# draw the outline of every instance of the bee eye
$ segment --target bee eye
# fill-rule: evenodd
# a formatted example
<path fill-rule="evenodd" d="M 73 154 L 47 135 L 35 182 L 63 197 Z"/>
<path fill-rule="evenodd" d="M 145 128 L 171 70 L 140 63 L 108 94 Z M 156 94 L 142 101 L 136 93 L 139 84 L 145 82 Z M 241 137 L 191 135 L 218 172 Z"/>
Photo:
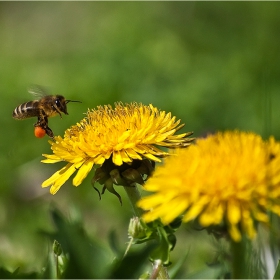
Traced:
<path fill-rule="evenodd" d="M 61 106 L 61 104 L 60 99 L 56 99 L 55 102 L 55 103 L 59 109 Z"/>

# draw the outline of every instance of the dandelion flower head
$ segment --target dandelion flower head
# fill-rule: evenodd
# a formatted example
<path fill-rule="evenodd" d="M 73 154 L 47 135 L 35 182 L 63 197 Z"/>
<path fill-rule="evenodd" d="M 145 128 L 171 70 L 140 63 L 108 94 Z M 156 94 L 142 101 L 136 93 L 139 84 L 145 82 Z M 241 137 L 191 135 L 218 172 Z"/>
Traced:
<path fill-rule="evenodd" d="M 268 223 L 267 211 L 271 211 L 280 216 L 280 145 L 272 137 L 266 142 L 257 134 L 235 131 L 219 133 L 197 141 L 195 145 L 191 145 L 188 149 L 177 149 L 175 155 L 166 159 L 165 164 L 156 169 L 153 176 L 147 181 L 144 187 L 147 191 L 154 192 L 138 202 L 138 206 L 148 211 L 142 216 L 147 223 L 160 217 L 163 223 L 168 224 L 178 216 L 183 215 L 183 222 L 188 222 L 196 219 L 204 227 L 208 227 L 220 225 L 226 226 L 228 233 L 233 240 L 240 241 L 242 233 L 253 239 L 256 233 L 256 221 Z"/>
<path fill-rule="evenodd" d="M 136 103 L 125 104 L 120 103 L 116 103 L 114 109 L 111 105 L 99 106 L 96 109 L 88 110 L 86 117 L 80 122 L 66 130 L 64 137 L 58 136 L 54 138 L 54 141 L 50 141 L 51 147 L 53 154 L 44 154 L 45 159 L 41 162 L 48 163 L 54 163 L 62 161 L 68 162 L 68 164 L 60 170 L 53 174 L 50 178 L 43 182 L 42 186 L 47 187 L 51 186 L 50 191 L 54 195 L 64 183 L 69 179 L 71 175 L 77 172 L 73 180 L 73 185 L 78 187 L 84 179 L 95 165 L 101 166 L 109 159 L 114 166 L 121 166 L 125 164 L 131 164 L 133 161 L 146 159 L 156 162 L 160 162 L 162 157 L 169 155 L 168 153 L 158 148 L 161 147 L 167 147 L 172 148 L 188 146 L 193 139 L 188 137 L 193 133 L 174 134 L 184 126 L 176 117 L 151 105 L 147 106 Z"/>

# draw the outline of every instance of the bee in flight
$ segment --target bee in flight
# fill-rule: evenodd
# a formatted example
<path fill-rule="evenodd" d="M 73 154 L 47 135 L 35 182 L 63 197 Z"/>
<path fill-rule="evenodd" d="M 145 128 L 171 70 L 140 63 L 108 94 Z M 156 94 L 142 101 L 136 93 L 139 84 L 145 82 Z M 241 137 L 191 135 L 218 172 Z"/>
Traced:
<path fill-rule="evenodd" d="M 35 129 L 35 136 L 41 138 L 46 134 L 53 139 L 54 135 L 53 132 L 48 125 L 48 118 L 58 115 L 62 118 L 62 113 L 68 115 L 67 108 L 67 104 L 70 102 L 81 102 L 79 101 L 67 100 L 61 95 L 46 95 L 44 91 L 39 87 L 35 87 L 31 88 L 27 91 L 35 96 L 40 97 L 40 99 L 35 100 L 23 103 L 16 107 L 13 112 L 13 118 L 20 120 L 33 117 L 37 117 L 37 121 L 34 125 Z"/>

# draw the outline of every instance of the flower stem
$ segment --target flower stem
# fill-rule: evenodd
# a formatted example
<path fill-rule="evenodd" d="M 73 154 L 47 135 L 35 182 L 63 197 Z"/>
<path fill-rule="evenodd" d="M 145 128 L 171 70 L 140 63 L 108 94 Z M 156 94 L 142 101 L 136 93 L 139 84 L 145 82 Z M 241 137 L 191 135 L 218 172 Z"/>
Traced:
<path fill-rule="evenodd" d="M 140 200 L 141 196 L 140 192 L 136 185 L 132 186 L 124 186 L 124 188 L 127 194 L 134 212 L 135 216 L 140 217 L 143 212 L 141 209 L 136 206 L 137 201 Z"/>
<path fill-rule="evenodd" d="M 169 276 L 166 268 L 162 265 L 162 261 L 160 260 L 155 260 L 153 263 L 153 270 L 151 274 L 150 279 L 169 279 Z"/>
<path fill-rule="evenodd" d="M 60 279 L 60 275 L 59 266 L 58 257 L 56 254 L 55 258 L 56 256 L 56 278 L 59 279 Z"/>
<path fill-rule="evenodd" d="M 124 188 L 127 194 L 134 212 L 135 216 L 140 217 L 144 211 L 136 206 L 136 203 L 141 199 L 141 195 L 139 190 L 136 185 L 132 185 L 134 186 L 124 186 Z M 158 259 L 154 261 L 153 262 L 153 270 L 151 274 L 150 279 L 169 279 L 169 276 L 166 267 L 163 266 L 162 261 L 163 260 Z M 128 248 L 125 254 L 126 254 L 129 248 Z"/>
<path fill-rule="evenodd" d="M 232 240 L 231 239 L 231 244 L 232 264 L 232 273 L 231 278 L 234 279 L 245 279 L 248 277 L 248 273 L 246 263 L 247 259 L 246 255 L 246 241 L 244 237 L 240 242 L 236 242 Z"/>

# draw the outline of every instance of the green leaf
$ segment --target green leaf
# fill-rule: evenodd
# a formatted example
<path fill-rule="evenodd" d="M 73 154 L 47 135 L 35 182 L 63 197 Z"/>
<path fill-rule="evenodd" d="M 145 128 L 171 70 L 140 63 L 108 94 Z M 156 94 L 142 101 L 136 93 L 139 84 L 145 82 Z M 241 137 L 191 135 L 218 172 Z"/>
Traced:
<path fill-rule="evenodd" d="M 111 273 L 107 278 L 114 279 L 132 279 L 139 278 L 140 275 L 144 275 L 145 265 L 146 267 L 149 263 L 147 261 L 152 249 L 154 249 L 154 245 L 150 244 L 147 246 L 143 246 L 143 248 L 139 250 L 133 252 L 129 251 L 125 257 L 121 260 L 115 260 L 114 265 L 114 266 Z"/>
<path fill-rule="evenodd" d="M 55 234 L 50 234 L 50 237 L 57 240 L 61 245 L 63 252 L 69 256 L 64 276 L 66 278 L 106 278 L 109 272 L 108 269 L 112 256 L 98 241 L 90 239 L 86 234 L 80 224 L 69 223 L 56 208 L 51 212 L 57 231 Z"/>
<path fill-rule="evenodd" d="M 24 273 L 20 273 L 20 270 L 19 266 L 14 272 L 11 272 L 6 269 L 2 267 L 0 269 L 0 279 L 39 279 L 41 278 L 39 274 L 40 273 L 34 272 Z"/>
<path fill-rule="evenodd" d="M 109 233 L 108 239 L 110 246 L 110 247 L 112 250 L 117 256 L 121 256 L 123 253 L 122 247 L 121 249 L 120 247 L 120 243 L 117 237 L 116 231 L 115 230 L 111 230 Z"/>
<path fill-rule="evenodd" d="M 276 269 L 273 279 L 280 279 L 280 260 L 278 260 L 277 268 Z"/>
<path fill-rule="evenodd" d="M 182 254 L 178 261 L 172 265 L 173 266 L 169 268 L 169 275 L 171 279 L 177 278 L 176 277 L 180 270 L 183 266 L 186 260 L 189 255 L 189 251 L 191 250 L 189 250 L 184 254 Z"/>
<path fill-rule="evenodd" d="M 164 265 L 169 265 L 170 263 L 170 251 L 172 250 L 173 246 L 173 241 L 171 244 L 170 242 L 167 234 L 163 227 L 158 226 L 160 227 L 157 228 L 158 234 L 158 236 L 157 241 L 159 242 L 158 246 L 151 254 L 150 258 L 152 262 L 159 259 L 160 260 L 161 260 Z"/>

